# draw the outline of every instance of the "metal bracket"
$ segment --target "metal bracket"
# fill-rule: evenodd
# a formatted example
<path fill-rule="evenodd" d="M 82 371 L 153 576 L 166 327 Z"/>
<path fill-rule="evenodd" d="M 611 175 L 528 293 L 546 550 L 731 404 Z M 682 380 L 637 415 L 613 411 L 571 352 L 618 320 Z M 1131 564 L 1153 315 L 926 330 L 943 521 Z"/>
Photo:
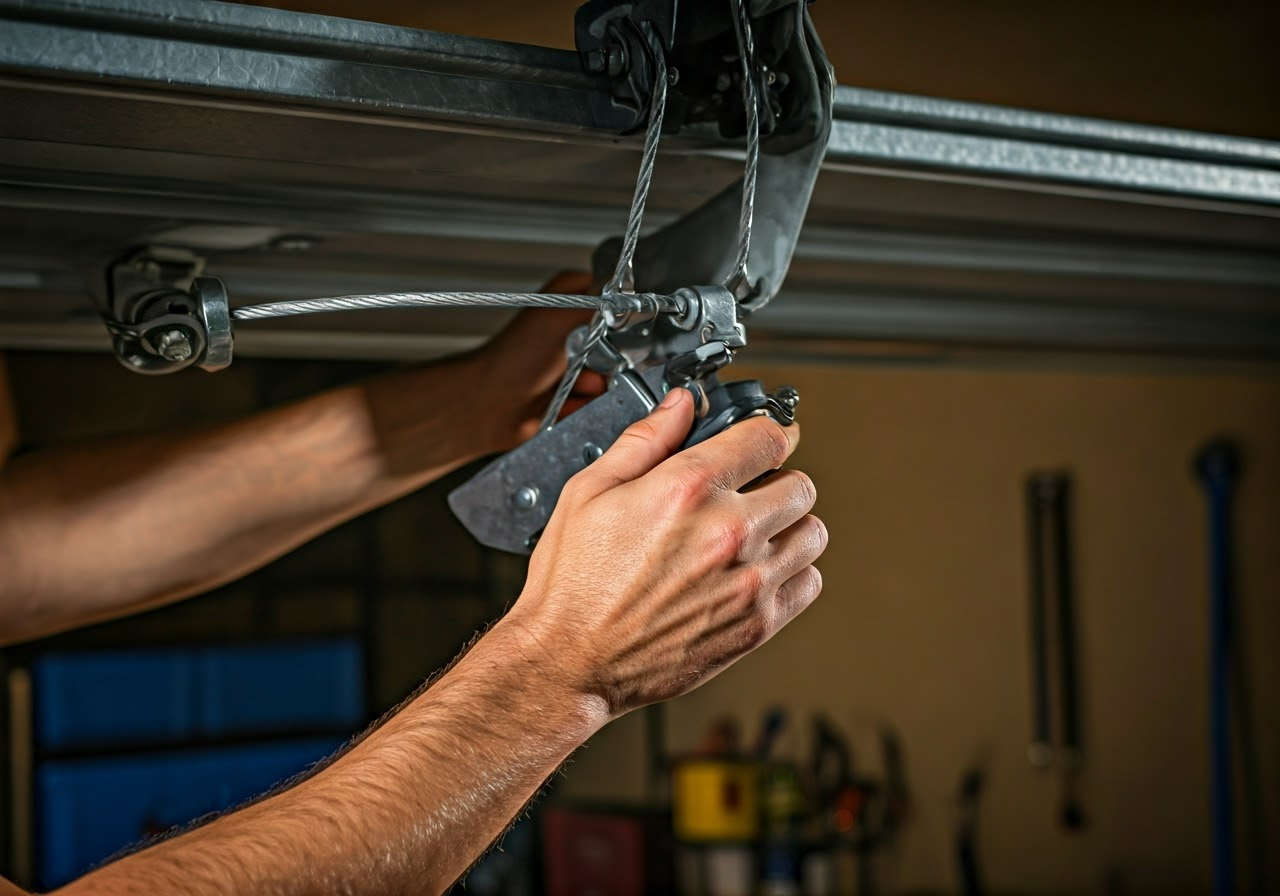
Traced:
<path fill-rule="evenodd" d="M 596 369 L 612 375 L 611 391 L 488 466 L 448 497 L 452 510 L 482 544 L 504 550 L 528 553 L 540 536 L 567 481 L 605 451 L 631 423 L 650 412 L 667 389 L 686 387 L 696 396 L 698 416 L 682 448 L 694 445 L 751 416 L 768 415 L 784 426 L 792 424 L 799 394 L 787 387 L 769 396 L 757 380 L 720 385 L 716 375 L 747 341 L 741 319 L 773 298 L 785 277 L 829 137 L 833 99 L 833 76 L 802 0 L 756 0 L 750 4 L 751 33 L 761 28 L 763 49 L 755 54 L 730 0 L 592 0 L 577 11 L 578 43 L 586 68 L 614 76 L 614 100 L 637 109 L 637 127 L 659 112 L 649 108 L 648 84 L 664 85 L 658 73 L 676 71 L 666 98 L 665 130 L 715 118 L 722 136 L 740 136 L 747 106 L 739 100 L 744 84 L 755 83 L 763 154 L 757 160 L 749 145 L 745 177 L 691 213 L 640 241 L 634 257 L 634 289 L 674 295 L 681 310 L 640 321 L 618 322 L 613 331 L 598 340 L 586 360 Z M 624 248 L 620 237 L 600 245 L 592 259 L 597 281 L 609 283 Z M 753 171 L 758 175 L 754 206 L 742 200 Z M 752 248 L 744 278 L 739 254 L 750 239 Z M 585 330 L 576 334 L 579 349 L 587 338 Z"/>
<path fill-rule="evenodd" d="M 610 381 L 610 390 L 552 428 L 498 458 L 448 496 L 449 505 L 461 522 L 482 544 L 497 549 L 526 555 L 535 547 L 568 480 L 600 457 L 631 423 L 651 412 L 671 385 L 668 367 L 653 367 L 642 374 L 632 368 L 622 371 Z M 700 443 L 733 424 L 754 416 L 769 415 L 783 426 L 792 424 L 799 394 L 787 386 L 769 396 L 757 380 L 717 384 L 713 374 L 705 374 L 703 379 L 688 382 L 703 408 L 703 416 L 695 424 L 681 448 Z"/>
<path fill-rule="evenodd" d="M 611 77 L 614 104 L 632 110 L 635 118 L 631 131 L 646 125 L 655 60 L 644 32 L 651 29 L 665 54 L 665 65 L 679 73 L 668 98 L 667 130 L 674 132 L 690 124 L 714 122 L 722 138 L 739 139 L 745 131 L 738 52 L 730 0 L 588 0 L 575 13 L 575 42 L 586 71 Z M 781 131 L 779 122 L 793 119 L 787 90 L 791 76 L 784 59 L 793 38 L 796 8 L 805 6 L 804 0 L 753 0 L 748 4 L 754 32 L 758 35 L 756 58 L 759 95 L 765 99 L 761 111 L 761 133 L 767 136 Z"/>
<path fill-rule="evenodd" d="M 745 312 L 758 310 L 775 296 L 785 278 L 829 139 L 834 98 L 834 77 L 804 2 L 752 4 L 753 17 L 761 5 L 770 11 L 752 22 L 759 35 L 756 70 L 761 82 L 761 149 L 749 269 L 750 292 L 738 298 Z M 735 260 L 737 224 L 743 189 L 741 178 L 703 205 L 639 241 L 634 263 L 637 290 L 669 293 L 689 283 L 723 283 Z M 592 259 L 597 279 L 605 279 L 616 263 L 622 242 L 616 238 L 601 243 Z M 735 87 L 724 85 L 688 108 L 741 109 L 741 101 L 731 102 Z M 624 8 L 643 15 L 652 4 L 615 4 L 615 16 L 600 20 L 614 27 Z M 668 113 L 668 127 L 699 120 L 699 113 L 686 111 L 684 119 Z M 583 43 L 582 15 L 594 7 L 610 5 L 598 0 L 579 10 L 579 42 Z M 676 90 L 690 96 L 690 80 L 683 69 Z M 722 136 L 735 134 L 724 115 L 720 119 Z M 721 13 L 717 20 L 725 24 L 730 18 Z"/>
<path fill-rule="evenodd" d="M 229 303 L 224 285 L 216 278 L 200 276 L 205 261 L 187 248 L 148 247 L 134 251 L 109 267 L 106 323 L 117 359 L 130 370 L 149 375 L 162 375 L 196 365 L 208 371 L 220 370 L 231 363 L 233 344 Z"/>

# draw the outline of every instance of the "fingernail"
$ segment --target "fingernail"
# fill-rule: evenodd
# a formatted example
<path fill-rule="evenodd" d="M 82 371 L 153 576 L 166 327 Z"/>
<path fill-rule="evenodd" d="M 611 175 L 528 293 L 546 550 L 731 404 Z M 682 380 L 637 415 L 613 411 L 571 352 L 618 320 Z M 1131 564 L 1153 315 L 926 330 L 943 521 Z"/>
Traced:
<path fill-rule="evenodd" d="M 669 390 L 662 400 L 659 406 L 661 408 L 673 408 L 681 399 L 681 392 L 686 391 L 680 387 Z"/>

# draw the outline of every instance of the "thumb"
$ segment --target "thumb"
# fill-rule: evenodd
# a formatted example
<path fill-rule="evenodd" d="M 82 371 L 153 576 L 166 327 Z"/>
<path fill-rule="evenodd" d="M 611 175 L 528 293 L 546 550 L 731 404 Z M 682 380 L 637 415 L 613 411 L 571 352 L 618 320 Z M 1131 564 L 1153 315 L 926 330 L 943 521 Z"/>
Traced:
<path fill-rule="evenodd" d="M 685 388 L 673 388 L 663 399 L 660 405 L 647 416 L 628 427 L 602 456 L 588 467 L 587 471 L 599 484 L 600 492 L 643 476 L 669 457 L 678 449 L 688 435 L 693 423 L 694 403 L 691 394 Z"/>

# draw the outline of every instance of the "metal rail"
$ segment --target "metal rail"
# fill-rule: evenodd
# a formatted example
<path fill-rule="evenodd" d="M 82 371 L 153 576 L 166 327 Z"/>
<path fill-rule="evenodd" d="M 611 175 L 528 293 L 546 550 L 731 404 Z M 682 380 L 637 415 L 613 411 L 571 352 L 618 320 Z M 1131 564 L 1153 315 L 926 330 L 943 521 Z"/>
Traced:
<path fill-rule="evenodd" d="M 353 293 L 533 288 L 539 270 L 585 264 L 585 248 L 618 229 L 634 183 L 640 135 L 618 137 L 635 113 L 614 105 L 600 76 L 584 74 L 574 53 L 310 15 L 195 0 L 170 0 L 161 8 L 144 0 L 0 0 L 0 346 L 79 344 L 67 317 L 91 307 L 78 287 L 119 245 L 176 226 L 256 228 L 272 235 L 257 245 L 219 251 L 218 263 L 243 301 L 334 293 L 334 283 Z M 821 178 L 784 295 L 760 315 L 752 332 L 1027 347 L 1063 347 L 1280 357 L 1280 144 L 842 87 Z M 698 132 L 666 137 L 648 221 L 662 224 L 741 173 L 742 153 Z M 319 247 L 301 256 L 273 240 L 301 232 Z M 352 344 L 377 345 L 377 325 L 353 321 Z M 316 336 L 317 353 L 337 352 L 332 329 Z M 293 328 L 279 338 L 293 352 L 304 338 Z"/>

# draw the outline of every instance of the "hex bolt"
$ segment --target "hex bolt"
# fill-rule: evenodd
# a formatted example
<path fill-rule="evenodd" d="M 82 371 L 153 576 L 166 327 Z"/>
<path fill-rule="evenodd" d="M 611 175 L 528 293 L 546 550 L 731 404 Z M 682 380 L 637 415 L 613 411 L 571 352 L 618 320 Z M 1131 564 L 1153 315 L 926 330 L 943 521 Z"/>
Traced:
<path fill-rule="evenodd" d="M 512 499 L 516 508 L 524 510 L 529 510 L 534 508 L 537 504 L 539 497 L 539 493 L 537 488 L 533 486 L 523 486 L 515 492 Z"/>
<path fill-rule="evenodd" d="M 602 448 L 594 443 L 589 442 L 585 444 L 583 451 L 583 459 L 587 466 L 600 457 L 604 452 Z"/>
<path fill-rule="evenodd" d="M 154 344 L 158 354 L 167 361 L 180 362 L 190 359 L 193 353 L 191 342 L 187 334 L 180 329 L 175 328 L 162 332 Z"/>

